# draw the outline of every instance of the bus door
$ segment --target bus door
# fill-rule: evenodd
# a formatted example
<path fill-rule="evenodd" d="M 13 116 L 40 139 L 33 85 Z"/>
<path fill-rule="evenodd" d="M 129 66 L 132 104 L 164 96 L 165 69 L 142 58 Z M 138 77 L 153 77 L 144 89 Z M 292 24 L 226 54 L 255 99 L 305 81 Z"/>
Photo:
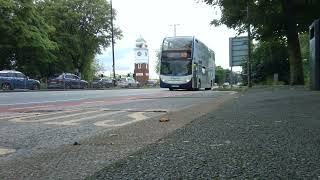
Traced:
<path fill-rule="evenodd" d="M 198 64 L 197 63 L 193 63 L 192 70 L 192 79 L 193 83 L 192 81 L 193 87 L 193 88 L 197 88 L 197 81 L 198 77 L 197 79 L 198 75 L 197 77 L 198 71 Z"/>

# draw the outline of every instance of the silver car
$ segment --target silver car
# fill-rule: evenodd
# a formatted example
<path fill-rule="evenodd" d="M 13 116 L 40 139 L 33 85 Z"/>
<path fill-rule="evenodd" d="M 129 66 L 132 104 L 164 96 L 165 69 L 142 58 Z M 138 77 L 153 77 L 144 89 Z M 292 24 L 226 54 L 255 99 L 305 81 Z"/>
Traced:
<path fill-rule="evenodd" d="M 132 78 L 121 78 L 119 82 L 118 83 L 118 87 L 125 88 L 135 87 L 139 87 L 139 82 L 135 80 Z"/>

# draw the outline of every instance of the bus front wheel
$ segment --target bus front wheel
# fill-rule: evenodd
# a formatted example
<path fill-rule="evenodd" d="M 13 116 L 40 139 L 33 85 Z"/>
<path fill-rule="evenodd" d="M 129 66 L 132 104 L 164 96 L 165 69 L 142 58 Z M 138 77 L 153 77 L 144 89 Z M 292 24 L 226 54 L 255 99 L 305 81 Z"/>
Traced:
<path fill-rule="evenodd" d="M 175 90 L 173 88 L 169 88 L 170 92 L 171 91 Z"/>

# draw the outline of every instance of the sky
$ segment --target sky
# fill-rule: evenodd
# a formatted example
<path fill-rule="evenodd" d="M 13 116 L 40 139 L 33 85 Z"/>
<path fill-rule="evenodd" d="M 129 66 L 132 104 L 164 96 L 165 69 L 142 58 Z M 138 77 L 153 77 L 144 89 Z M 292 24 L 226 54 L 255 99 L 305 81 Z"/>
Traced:
<path fill-rule="evenodd" d="M 123 32 L 123 38 L 115 43 L 115 60 L 116 74 L 123 74 L 132 73 L 134 69 L 134 53 L 135 41 L 141 36 L 146 40 L 149 47 L 149 56 L 150 78 L 155 79 L 159 77 L 154 70 L 156 59 L 156 52 L 160 47 L 162 40 L 166 37 L 174 36 L 174 31 L 173 24 L 179 24 L 176 28 L 177 36 L 195 36 L 215 52 L 216 58 L 216 65 L 225 68 L 229 68 L 229 37 L 233 37 L 237 35 L 235 31 L 227 28 L 226 26 L 215 27 L 210 25 L 210 21 L 215 18 L 219 17 L 220 12 L 211 6 L 201 3 L 196 0 L 113 0 L 113 7 L 117 13 L 116 21 L 114 21 L 114 25 L 120 28 Z M 111 48 L 106 48 L 101 54 L 97 56 L 97 59 L 104 68 L 106 76 L 112 72 L 112 57 Z"/>

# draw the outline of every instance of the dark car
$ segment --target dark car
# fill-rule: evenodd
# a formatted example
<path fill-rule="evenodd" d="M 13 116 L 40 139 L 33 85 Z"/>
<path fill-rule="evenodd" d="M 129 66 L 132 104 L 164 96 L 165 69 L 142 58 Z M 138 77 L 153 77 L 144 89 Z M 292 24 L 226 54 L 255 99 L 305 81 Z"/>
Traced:
<path fill-rule="evenodd" d="M 48 88 L 53 89 L 57 88 L 68 89 L 83 89 L 88 87 L 88 82 L 84 80 L 80 80 L 82 79 L 76 75 L 69 73 L 64 73 L 60 75 L 58 75 L 48 80 Z"/>
<path fill-rule="evenodd" d="M 92 88 L 109 88 L 113 86 L 113 84 L 112 79 L 102 78 L 95 78 L 92 82 Z"/>
<path fill-rule="evenodd" d="M 24 89 L 28 89 L 35 90 L 40 89 L 40 83 L 38 80 L 30 79 L 22 73 L 18 71 L 6 70 L 2 70 L 4 71 L 0 71 L 0 86 L 2 90 Z"/>

